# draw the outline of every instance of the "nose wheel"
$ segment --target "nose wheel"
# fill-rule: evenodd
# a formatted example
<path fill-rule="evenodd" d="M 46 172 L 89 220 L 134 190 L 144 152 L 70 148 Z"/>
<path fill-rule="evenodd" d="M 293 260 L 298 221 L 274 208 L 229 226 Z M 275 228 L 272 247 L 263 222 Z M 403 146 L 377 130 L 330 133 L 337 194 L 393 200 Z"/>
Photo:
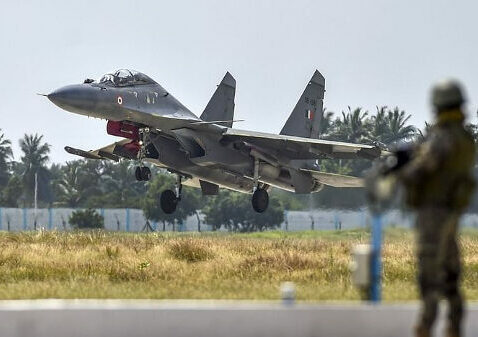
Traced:
<path fill-rule="evenodd" d="M 149 139 L 149 128 L 139 128 L 139 138 L 138 142 L 140 146 L 137 156 L 139 162 L 139 166 L 135 170 L 135 176 L 137 181 L 149 181 L 151 178 L 151 170 L 147 167 L 143 165 L 143 161 L 146 155 L 146 150 L 145 141 Z"/>
<path fill-rule="evenodd" d="M 150 171 L 149 167 L 143 166 L 137 166 L 135 170 L 135 176 L 137 181 L 149 181 L 151 178 L 151 169 Z"/>

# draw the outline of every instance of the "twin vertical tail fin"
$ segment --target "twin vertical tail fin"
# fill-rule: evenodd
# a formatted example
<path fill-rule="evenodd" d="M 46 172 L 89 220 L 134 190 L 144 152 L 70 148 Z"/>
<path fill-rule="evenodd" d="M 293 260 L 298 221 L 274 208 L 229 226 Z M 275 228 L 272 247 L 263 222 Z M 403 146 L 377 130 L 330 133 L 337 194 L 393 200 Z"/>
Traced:
<path fill-rule="evenodd" d="M 282 135 L 297 136 L 307 138 L 319 138 L 320 126 L 323 114 L 323 101 L 325 89 L 325 79 L 321 73 L 317 70 L 316 70 L 288 119 L 280 133 Z"/>
<path fill-rule="evenodd" d="M 225 121 L 220 124 L 228 127 L 232 127 L 234 116 L 234 109 L 235 105 L 234 103 L 236 82 L 232 75 L 228 72 L 227 72 L 211 98 L 201 116 L 200 115 L 201 120 L 209 122 L 218 121 Z"/>
<path fill-rule="evenodd" d="M 310 138 L 319 138 L 320 124 L 323 114 L 323 101 L 325 89 L 325 79 L 320 72 L 316 70 L 284 126 L 280 133 L 282 135 L 286 135 Z M 234 102 L 235 96 L 236 82 L 231 74 L 227 72 L 208 103 L 200 118 L 207 122 L 224 121 L 220 123 L 228 127 L 232 127 L 234 116 Z"/>

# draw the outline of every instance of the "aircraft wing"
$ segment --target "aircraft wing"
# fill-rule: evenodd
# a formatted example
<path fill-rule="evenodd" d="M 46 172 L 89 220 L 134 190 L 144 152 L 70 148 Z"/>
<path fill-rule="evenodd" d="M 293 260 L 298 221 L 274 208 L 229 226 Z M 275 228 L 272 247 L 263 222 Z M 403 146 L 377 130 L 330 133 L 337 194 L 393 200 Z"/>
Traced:
<path fill-rule="evenodd" d="M 71 154 L 83 157 L 89 159 L 107 159 L 112 160 L 118 162 L 121 157 L 125 157 L 130 159 L 134 159 L 128 154 L 126 145 L 132 141 L 128 139 L 124 139 L 96 150 L 91 150 L 87 151 L 66 146 L 64 150 Z"/>
<path fill-rule="evenodd" d="M 232 129 L 228 128 L 223 134 L 223 140 L 230 141 L 242 141 L 252 145 L 255 145 L 263 149 L 276 152 L 276 154 L 282 155 L 292 160 L 297 159 L 315 159 L 326 158 L 349 159 L 360 158 L 373 159 L 385 154 L 386 152 L 377 147 L 372 145 L 356 144 L 332 141 L 283 135 L 279 135 L 264 133 Z"/>
<path fill-rule="evenodd" d="M 356 177 L 337 174 L 318 171 L 306 169 L 300 169 L 303 171 L 310 172 L 314 178 L 321 183 L 328 186 L 343 188 L 344 187 L 356 188 L 360 187 L 364 187 L 364 179 Z"/>

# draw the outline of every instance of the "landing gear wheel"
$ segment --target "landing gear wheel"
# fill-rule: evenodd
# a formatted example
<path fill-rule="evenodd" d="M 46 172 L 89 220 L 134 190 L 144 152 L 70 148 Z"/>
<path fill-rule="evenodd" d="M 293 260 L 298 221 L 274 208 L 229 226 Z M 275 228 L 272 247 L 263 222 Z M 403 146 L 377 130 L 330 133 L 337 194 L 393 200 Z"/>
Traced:
<path fill-rule="evenodd" d="M 267 208 L 269 203 L 269 199 L 268 192 L 264 189 L 259 188 L 253 193 L 252 200 L 252 205 L 254 210 L 259 213 L 263 213 Z"/>
<path fill-rule="evenodd" d="M 151 178 L 151 172 L 149 168 L 150 167 L 142 166 L 144 167 L 138 166 L 135 170 L 135 176 L 137 181 L 149 181 Z"/>
<path fill-rule="evenodd" d="M 171 190 L 166 190 L 162 192 L 160 199 L 160 205 L 163 212 L 167 214 L 171 214 L 175 212 L 178 203 L 178 199 L 175 194 L 176 193 Z"/>
<path fill-rule="evenodd" d="M 141 167 L 137 166 L 139 167 L 136 167 L 135 172 L 135 177 L 137 181 L 141 181 L 143 180 L 142 177 L 142 172 Z"/>
<path fill-rule="evenodd" d="M 143 167 L 141 167 L 141 176 L 143 181 L 149 181 L 151 178 L 151 171 L 149 167 L 145 166 Z"/>

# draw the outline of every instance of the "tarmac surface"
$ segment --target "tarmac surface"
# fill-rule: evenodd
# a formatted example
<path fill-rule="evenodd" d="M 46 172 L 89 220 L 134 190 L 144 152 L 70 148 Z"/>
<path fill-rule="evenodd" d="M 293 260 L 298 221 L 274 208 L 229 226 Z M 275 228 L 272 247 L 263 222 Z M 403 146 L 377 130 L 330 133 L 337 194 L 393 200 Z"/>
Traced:
<path fill-rule="evenodd" d="M 311 337 L 317 336 L 392 337 L 411 336 L 418 309 L 418 303 L 394 305 L 346 304 L 295 304 L 289 305 L 278 302 L 206 301 L 105 300 L 35 300 L 31 301 L 0 301 L 0 337 L 57 337 L 72 336 L 131 337 L 156 336 L 179 337 L 224 336 L 237 337 L 251 336 L 264 337 L 269 336 L 280 337 L 284 336 Z M 478 304 L 468 305 L 465 325 L 465 336 L 478 336 Z M 444 324 L 444 308 L 442 308 L 436 336 L 443 336 Z"/>

